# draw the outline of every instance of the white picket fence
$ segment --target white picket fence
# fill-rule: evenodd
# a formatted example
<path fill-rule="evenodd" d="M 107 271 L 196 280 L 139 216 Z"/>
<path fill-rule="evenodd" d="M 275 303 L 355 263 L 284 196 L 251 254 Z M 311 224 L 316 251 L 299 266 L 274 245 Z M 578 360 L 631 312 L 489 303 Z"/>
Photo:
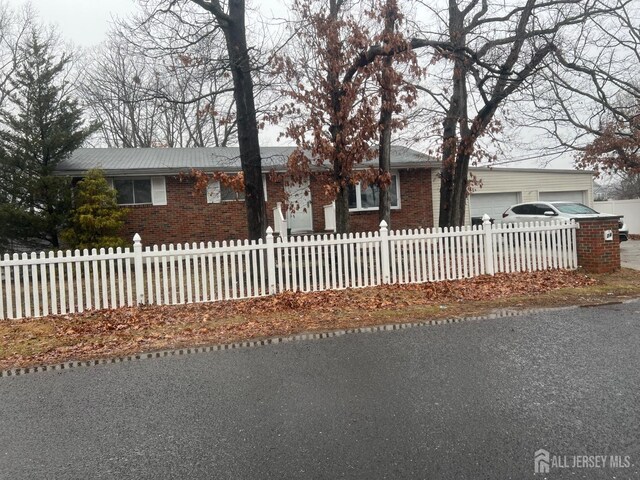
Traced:
<path fill-rule="evenodd" d="M 142 304 L 166 305 L 227 300 L 263 296 L 285 291 L 315 291 L 373 286 L 384 284 L 433 282 L 506 272 L 577 268 L 576 233 L 577 224 L 572 221 L 543 224 L 491 225 L 487 220 L 483 226 L 393 231 L 389 232 L 383 221 L 379 231 L 344 235 L 334 234 L 274 239 L 272 229 L 268 228 L 266 241 L 223 242 L 143 247 L 139 235 L 134 236 L 133 249 L 75 251 L 5 255 L 0 262 L 0 319 L 34 317 Z"/>

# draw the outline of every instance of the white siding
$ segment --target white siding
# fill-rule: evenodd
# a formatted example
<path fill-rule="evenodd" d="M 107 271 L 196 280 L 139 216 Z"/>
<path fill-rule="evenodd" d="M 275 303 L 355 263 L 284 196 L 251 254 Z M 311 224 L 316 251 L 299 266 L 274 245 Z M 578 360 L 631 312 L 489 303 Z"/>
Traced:
<path fill-rule="evenodd" d="M 553 201 L 568 201 L 572 202 L 585 203 L 585 197 L 588 193 L 586 191 L 576 190 L 575 191 L 553 192 L 539 192 L 539 200 L 552 202 Z"/>
<path fill-rule="evenodd" d="M 501 169 L 471 168 L 469 172 L 482 182 L 482 187 L 476 188 L 475 193 L 500 193 L 507 192 L 518 193 L 520 202 L 530 202 L 539 200 L 539 192 L 586 191 L 585 204 L 593 206 L 593 195 L 592 187 L 593 176 L 591 172 L 574 170 L 515 169 Z M 434 225 L 438 224 L 440 201 L 440 178 L 435 169 L 432 174 L 432 196 Z M 467 199 L 466 217 L 465 224 L 471 224 L 469 203 Z"/>

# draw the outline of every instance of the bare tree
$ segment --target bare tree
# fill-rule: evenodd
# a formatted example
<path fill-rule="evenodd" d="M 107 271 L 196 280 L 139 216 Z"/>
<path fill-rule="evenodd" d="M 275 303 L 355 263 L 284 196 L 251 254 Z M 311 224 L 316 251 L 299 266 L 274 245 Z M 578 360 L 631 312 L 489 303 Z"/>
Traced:
<path fill-rule="evenodd" d="M 613 198 L 622 200 L 627 199 L 636 199 L 640 198 L 640 174 L 636 173 L 629 173 L 620 171 L 616 176 L 616 181 L 611 183 L 609 191 Z"/>
<path fill-rule="evenodd" d="M 82 84 L 83 96 L 94 117 L 101 120 L 101 141 L 112 147 L 185 147 L 226 146 L 236 139 L 237 126 L 235 120 L 231 80 L 225 73 L 216 55 L 217 46 L 213 38 L 208 37 L 184 50 L 177 52 L 169 45 L 165 45 L 166 50 L 160 54 L 158 25 L 154 25 L 147 38 L 138 35 L 138 44 L 131 43 L 123 33 L 131 30 L 121 26 L 102 47 L 93 52 L 87 63 Z M 149 43 L 159 52 L 149 55 Z"/>
<path fill-rule="evenodd" d="M 148 75 L 148 67 L 144 59 L 133 57 L 126 49 L 126 44 L 111 40 L 92 56 L 90 62 L 85 69 L 85 73 L 81 87 L 83 98 L 94 118 L 100 121 L 101 141 L 109 147 L 149 147 L 160 139 L 157 124 L 161 106 L 160 102 L 146 98 L 147 89 L 151 89 L 147 82 L 153 81 L 153 74 Z"/>
<path fill-rule="evenodd" d="M 254 95 L 254 87 L 252 75 L 252 66 L 247 39 L 245 21 L 245 0 L 228 0 L 225 10 L 218 0 L 190 0 L 210 13 L 214 24 L 223 32 L 226 45 L 229 65 L 233 81 L 233 89 L 238 127 L 238 141 L 240 152 L 240 157 L 245 186 L 245 201 L 249 239 L 259 239 L 264 235 L 267 225 L 265 204 L 262 179 L 262 165 L 259 140 L 259 134 Z M 175 5 L 177 1 L 170 2 Z"/>
<path fill-rule="evenodd" d="M 526 122 L 535 123 L 553 141 L 557 151 L 575 151 L 578 167 L 617 171 L 640 172 L 640 55 L 640 3 L 632 1 L 616 0 L 612 8 L 586 18 L 584 23 L 574 28 L 568 38 L 549 60 L 543 74 L 546 80 L 543 86 L 532 85 L 533 109 L 521 113 Z"/>
<path fill-rule="evenodd" d="M 28 5 L 21 10 L 12 9 L 7 1 L 0 1 L 0 108 L 4 106 L 8 95 L 12 92 L 12 86 L 9 80 L 22 60 L 21 46 L 25 40 L 30 29 L 35 26 L 34 20 L 35 15 L 31 7 Z"/>
<path fill-rule="evenodd" d="M 256 91 L 253 78 L 257 67 L 255 58 L 251 59 L 250 52 L 259 57 L 259 52 L 248 45 L 245 18 L 246 9 L 244 0 L 229 0 L 223 3 L 218 0 L 139 0 L 144 14 L 138 18 L 123 32 L 130 44 L 144 50 L 147 57 L 174 55 L 187 55 L 182 59 L 199 65 L 202 57 L 216 65 L 216 70 L 208 73 L 219 78 L 231 77 L 231 85 L 218 84 L 221 88 L 207 95 L 222 94 L 229 92 L 233 93 L 234 111 L 226 113 L 225 124 L 233 120 L 240 152 L 240 159 L 244 182 L 248 235 L 249 239 L 259 239 L 264 235 L 266 228 L 266 210 L 262 185 L 262 165 L 258 135 L 259 125 L 255 100 Z M 219 58 L 207 57 L 207 45 L 214 45 L 214 41 L 223 44 L 225 48 L 213 50 Z M 190 48 L 202 48 L 201 55 L 192 56 Z M 209 113 L 219 113 L 214 109 Z"/>
<path fill-rule="evenodd" d="M 460 225 L 464 224 L 465 202 L 469 187 L 469 163 L 476 151 L 480 138 L 496 126 L 494 122 L 496 114 L 506 101 L 529 85 L 543 66 L 546 59 L 558 51 L 563 32 L 573 26 L 582 24 L 585 20 L 612 9 L 601 1 L 553 0 L 549 1 L 529 0 L 525 2 L 495 3 L 484 0 L 449 0 L 440 9 L 431 2 L 421 2 L 439 24 L 424 27 L 425 33 L 414 42 L 414 46 L 426 46 L 435 49 L 432 72 L 442 72 L 433 83 L 423 83 L 422 89 L 436 105 L 442 122 L 441 156 L 442 160 L 439 226 Z"/>

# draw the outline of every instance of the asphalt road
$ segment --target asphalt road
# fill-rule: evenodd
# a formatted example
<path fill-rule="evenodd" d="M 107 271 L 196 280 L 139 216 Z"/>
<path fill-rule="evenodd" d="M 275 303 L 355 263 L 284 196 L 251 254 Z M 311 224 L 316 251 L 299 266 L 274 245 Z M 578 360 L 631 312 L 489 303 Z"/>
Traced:
<path fill-rule="evenodd" d="M 620 242 L 621 264 L 622 267 L 630 268 L 640 270 L 640 240 L 629 240 L 621 243 Z"/>
<path fill-rule="evenodd" d="M 640 478 L 640 302 L 591 308 L 580 308 L 522 316 L 362 334 L 225 351 L 78 368 L 69 371 L 33 373 L 17 377 L 0 378 L 0 479 L 122 479 L 363 478 L 487 479 L 518 478 Z M 627 468 L 572 468 L 575 456 L 613 455 L 630 464 Z M 568 467 L 551 466 L 549 474 L 534 474 L 534 451 L 544 448 Z"/>

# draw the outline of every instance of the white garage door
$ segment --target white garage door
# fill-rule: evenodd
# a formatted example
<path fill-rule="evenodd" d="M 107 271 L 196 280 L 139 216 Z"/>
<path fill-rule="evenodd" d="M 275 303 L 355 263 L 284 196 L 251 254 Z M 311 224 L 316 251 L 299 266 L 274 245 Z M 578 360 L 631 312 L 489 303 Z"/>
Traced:
<path fill-rule="evenodd" d="M 502 218 L 502 213 L 511 206 L 518 203 L 518 193 L 514 192 L 508 192 L 506 193 L 484 193 L 472 194 L 470 197 L 470 211 L 471 217 L 482 217 L 485 213 L 494 219 Z"/>
<path fill-rule="evenodd" d="M 539 192 L 539 201 L 568 201 L 573 202 L 584 203 L 585 193 L 584 191 L 561 191 L 557 192 Z"/>

